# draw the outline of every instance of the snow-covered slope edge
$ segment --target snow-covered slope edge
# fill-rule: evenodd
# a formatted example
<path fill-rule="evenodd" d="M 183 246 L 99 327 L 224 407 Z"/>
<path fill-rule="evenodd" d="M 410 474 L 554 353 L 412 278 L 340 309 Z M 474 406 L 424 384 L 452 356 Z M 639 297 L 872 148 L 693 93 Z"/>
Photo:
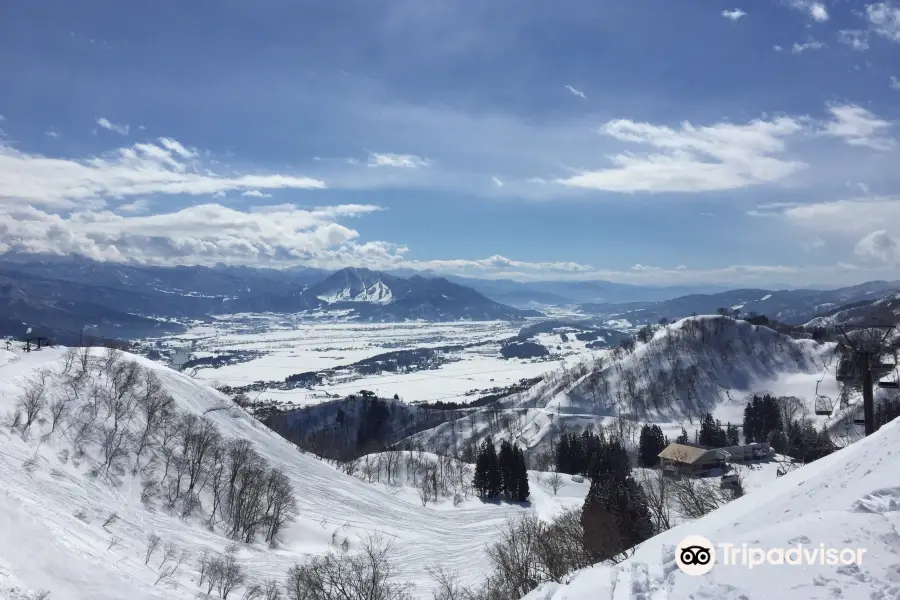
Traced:
<path fill-rule="evenodd" d="M 598 564 L 575 574 L 567 585 L 545 584 L 525 597 L 529 600 L 611 600 L 639 598 L 646 600 L 746 600 L 788 598 L 795 600 L 824 600 L 829 597 L 850 600 L 888 600 L 900 597 L 900 420 L 895 420 L 868 438 L 784 476 L 769 485 L 765 492 L 747 495 L 697 520 L 674 528 L 643 543 L 629 559 L 613 567 Z M 801 566 L 765 565 L 752 568 L 718 564 L 706 575 L 691 576 L 681 572 L 675 564 L 674 548 L 683 538 L 699 534 L 717 545 L 724 543 L 768 549 L 793 547 L 799 544 L 809 548 L 865 548 L 861 565 L 837 566 L 818 564 Z"/>
<path fill-rule="evenodd" d="M 198 517 L 182 519 L 166 510 L 159 502 L 149 509 L 141 501 L 141 477 L 130 474 L 133 454 L 127 462 L 128 470 L 115 476 L 116 483 L 90 473 L 94 462 L 74 452 L 69 434 L 50 433 L 51 419 L 34 423 L 26 440 L 10 427 L 10 417 L 22 395 L 22 384 L 45 368 L 61 373 L 65 348 L 53 348 L 16 356 L 0 350 L 0 599 L 31 600 L 41 588 L 50 591 L 52 600 L 193 599 L 198 591 L 197 555 L 206 548 L 221 554 L 230 543 L 220 529 L 209 531 Z M 284 579 L 289 568 L 309 555 L 323 553 L 346 538 L 353 549 L 362 537 L 380 531 L 396 545 L 400 579 L 416 583 L 414 595 L 429 598 L 432 584 L 425 567 L 437 562 L 459 570 L 470 584 L 479 580 L 486 569 L 483 550 L 498 525 L 527 509 L 514 505 L 472 505 L 449 510 L 435 510 L 344 474 L 296 448 L 233 405 L 219 393 L 185 376 L 134 355 L 121 357 L 154 371 L 180 410 L 204 416 L 216 425 L 224 438 L 248 440 L 271 466 L 281 469 L 291 481 L 298 506 L 299 518 L 284 531 L 277 549 L 268 549 L 262 542 L 240 545 L 235 556 L 252 580 Z M 145 565 L 147 537 L 152 532 L 192 554 L 172 579 L 158 582 L 160 551 Z M 48 378 L 47 395 L 64 392 L 55 376 Z M 104 526 L 111 513 L 117 513 L 118 519 Z"/>

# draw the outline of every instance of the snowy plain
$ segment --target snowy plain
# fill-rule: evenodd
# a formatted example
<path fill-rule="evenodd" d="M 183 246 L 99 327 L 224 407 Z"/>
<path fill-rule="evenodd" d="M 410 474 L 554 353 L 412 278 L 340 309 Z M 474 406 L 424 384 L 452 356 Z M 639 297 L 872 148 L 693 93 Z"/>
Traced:
<path fill-rule="evenodd" d="M 533 339 L 548 348 L 551 356 L 540 359 L 503 359 L 500 354 L 500 341 L 516 335 L 522 325 L 507 322 L 389 323 L 334 322 L 293 316 L 238 315 L 219 319 L 215 323 L 196 326 L 185 333 L 158 340 L 162 346 L 193 346 L 192 357 L 208 356 L 230 350 L 264 350 L 265 355 L 244 363 L 196 370 L 194 377 L 215 387 L 221 385 L 242 386 L 258 381 L 282 381 L 291 374 L 342 367 L 390 351 L 472 344 L 483 344 L 448 353 L 450 361 L 436 369 L 403 374 L 391 373 L 361 377 L 333 376 L 320 385 L 289 390 L 269 388 L 254 396 L 261 402 L 284 406 L 304 406 L 328 400 L 335 394 L 346 395 L 368 388 L 387 398 L 397 395 L 406 402 L 445 401 L 467 402 L 476 399 L 480 393 L 541 375 L 564 364 L 571 364 L 599 352 L 586 348 L 586 343 L 570 337 L 565 341 L 559 334 L 541 333 Z"/>

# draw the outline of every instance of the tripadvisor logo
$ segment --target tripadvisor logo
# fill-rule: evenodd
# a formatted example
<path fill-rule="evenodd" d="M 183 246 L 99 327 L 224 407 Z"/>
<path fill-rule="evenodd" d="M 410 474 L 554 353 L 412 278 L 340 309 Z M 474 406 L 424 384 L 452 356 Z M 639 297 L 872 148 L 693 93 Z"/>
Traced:
<path fill-rule="evenodd" d="M 689 536 L 680 542 L 676 548 L 675 557 L 676 563 L 680 570 L 689 575 L 696 576 L 703 575 L 711 571 L 715 563 L 716 550 L 713 544 L 707 538 L 700 536 Z"/>
<path fill-rule="evenodd" d="M 714 544 L 703 536 L 688 536 L 676 546 L 675 561 L 680 570 L 688 575 L 697 576 L 710 572 L 716 563 L 726 566 L 740 566 L 750 569 L 764 565 L 789 565 L 793 566 L 812 565 L 843 566 L 850 565 L 861 565 L 866 549 L 860 548 L 833 548 L 820 544 L 816 546 L 806 546 L 799 544 L 786 548 L 763 548 L 751 546 L 745 543 L 740 545 L 725 543 Z"/>

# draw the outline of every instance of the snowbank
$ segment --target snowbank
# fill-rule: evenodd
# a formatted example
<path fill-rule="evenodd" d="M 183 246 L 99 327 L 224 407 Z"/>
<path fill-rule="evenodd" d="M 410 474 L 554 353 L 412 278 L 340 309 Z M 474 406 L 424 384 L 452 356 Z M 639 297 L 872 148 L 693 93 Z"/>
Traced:
<path fill-rule="evenodd" d="M 745 600 L 791 598 L 797 600 L 824 600 L 829 597 L 850 600 L 890 600 L 900 598 L 900 431 L 899 419 L 868 438 L 770 483 L 764 492 L 747 495 L 698 520 L 678 526 L 643 543 L 631 558 L 614 567 L 598 565 L 575 574 L 568 585 L 546 584 L 525 597 L 529 600 L 614 600 L 629 598 L 677 600 Z M 811 548 L 865 548 L 861 565 L 763 565 L 752 569 L 718 563 L 707 575 L 691 576 L 681 572 L 675 564 L 675 546 L 689 535 L 701 535 L 716 544 L 727 543 L 764 548 L 786 548 L 799 544 Z"/>

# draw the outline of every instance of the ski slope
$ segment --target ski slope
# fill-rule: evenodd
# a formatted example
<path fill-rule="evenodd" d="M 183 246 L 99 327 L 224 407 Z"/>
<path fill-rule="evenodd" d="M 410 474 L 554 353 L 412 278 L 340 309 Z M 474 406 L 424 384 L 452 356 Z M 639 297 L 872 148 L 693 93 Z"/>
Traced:
<path fill-rule="evenodd" d="M 50 600 L 193 599 L 198 593 L 195 558 L 205 547 L 221 554 L 230 543 L 219 531 L 210 531 L 196 518 L 181 519 L 158 506 L 150 510 L 142 504 L 140 479 L 129 471 L 114 480 L 90 476 L 91 456 L 76 457 L 65 434 L 50 432 L 50 422 L 35 423 L 27 439 L 10 429 L 10 416 L 22 394 L 22 384 L 43 369 L 61 372 L 65 348 L 50 348 L 24 355 L 0 350 L 0 503 L 0 599 L 31 600 L 42 590 L 50 591 Z M 310 554 L 322 554 L 346 538 L 353 549 L 368 534 L 380 532 L 395 543 L 401 579 L 415 583 L 414 596 L 430 597 L 432 584 L 425 567 L 437 563 L 459 571 L 467 583 L 479 582 L 485 571 L 484 548 L 507 518 L 531 509 L 547 515 L 584 497 L 586 486 L 569 486 L 566 494 L 556 498 L 533 479 L 534 506 L 469 502 L 461 506 L 421 505 L 413 494 L 363 482 L 299 450 L 237 408 L 219 393 L 186 376 L 139 357 L 127 354 L 123 357 L 155 371 L 180 410 L 202 415 L 215 423 L 224 437 L 246 439 L 274 467 L 282 469 L 292 481 L 300 517 L 283 532 L 281 543 L 273 550 L 260 543 L 239 546 L 235 555 L 253 580 L 283 579 L 290 567 Z M 159 555 L 148 565 L 143 564 L 148 533 L 155 533 L 192 554 L 171 580 L 157 583 Z M 60 393 L 59 382 L 51 376 L 48 393 Z M 117 520 L 104 528 L 104 522 L 113 511 L 119 515 Z"/>
<path fill-rule="evenodd" d="M 659 330 L 649 342 L 637 344 L 633 352 L 616 354 L 615 350 L 601 353 L 548 375 L 545 381 L 531 389 L 503 400 L 502 431 L 494 435 L 497 442 L 511 434 L 533 454 L 548 452 L 553 435 L 565 429 L 610 425 L 621 415 L 636 425 L 625 436 L 636 444 L 641 423 L 656 423 L 672 440 L 680 434 L 683 426 L 691 437 L 706 411 L 724 423 L 741 424 L 748 395 L 768 392 L 778 396 L 798 396 L 803 402 L 817 428 L 826 420 L 813 415 L 816 391 L 836 399 L 838 392 L 833 366 L 834 345 L 795 339 L 745 321 L 715 316 L 685 318 Z M 421 443 L 427 449 L 443 451 L 468 438 L 487 434 L 490 409 L 484 409 L 479 418 L 466 417 L 411 436 L 410 443 Z"/>
<path fill-rule="evenodd" d="M 765 492 L 747 495 L 695 521 L 674 528 L 643 543 L 629 559 L 613 567 L 597 565 L 574 574 L 568 584 L 545 584 L 526 596 L 525 600 L 783 600 L 896 600 L 900 594 L 900 420 L 895 420 L 868 438 L 788 474 L 767 485 Z M 717 564 L 706 575 L 692 576 L 681 572 L 676 565 L 674 550 L 678 542 L 690 535 L 700 535 L 715 543 L 748 544 L 762 549 L 787 548 L 801 544 L 807 548 L 861 548 L 866 550 L 860 565 L 763 565 L 749 569 L 744 566 Z"/>

